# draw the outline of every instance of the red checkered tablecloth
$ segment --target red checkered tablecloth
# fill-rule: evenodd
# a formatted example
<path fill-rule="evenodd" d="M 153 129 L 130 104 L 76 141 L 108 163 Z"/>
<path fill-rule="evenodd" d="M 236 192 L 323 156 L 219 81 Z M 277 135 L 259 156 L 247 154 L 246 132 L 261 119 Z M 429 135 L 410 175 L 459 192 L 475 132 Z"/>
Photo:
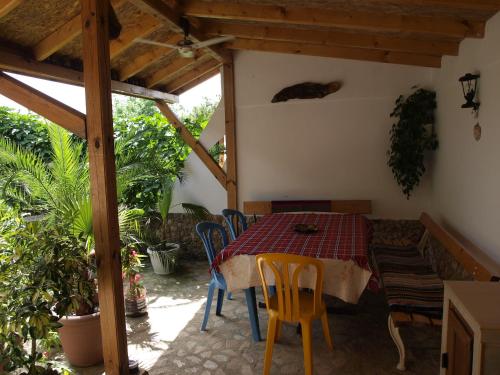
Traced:
<path fill-rule="evenodd" d="M 345 260 L 346 261 L 352 260 L 361 268 L 369 270 L 368 255 L 368 246 L 371 235 L 371 223 L 362 215 L 347 214 L 305 213 L 285 213 L 266 215 L 220 252 L 212 264 L 212 268 L 218 269 L 219 265 L 231 258 L 238 255 L 256 255 L 262 253 L 287 253 L 320 258 Z M 295 224 L 314 224 L 319 228 L 318 232 L 310 234 L 297 233 L 294 229 Z"/>

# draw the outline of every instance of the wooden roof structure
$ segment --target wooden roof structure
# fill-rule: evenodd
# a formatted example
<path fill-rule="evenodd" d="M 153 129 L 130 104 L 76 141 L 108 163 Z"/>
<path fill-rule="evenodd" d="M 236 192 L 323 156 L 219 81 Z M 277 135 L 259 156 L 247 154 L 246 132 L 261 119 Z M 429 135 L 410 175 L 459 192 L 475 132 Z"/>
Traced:
<path fill-rule="evenodd" d="M 227 0 L 223 1 L 175 0 L 0 0 L 0 93 L 86 139 L 89 156 L 93 225 L 98 273 L 100 316 L 106 374 L 128 375 L 128 360 L 121 269 L 116 189 L 111 92 L 147 98 L 156 100 L 159 109 L 227 191 L 227 207 L 237 209 L 236 122 L 234 87 L 233 50 L 253 50 L 340 58 L 440 68 L 442 55 L 457 55 L 460 41 L 466 38 L 483 38 L 485 30 L 485 22 L 500 9 L 500 0 L 286 0 Z M 222 94 L 224 102 L 226 153 L 226 170 L 222 170 L 205 149 L 189 132 L 168 106 L 180 94 L 219 72 L 222 76 Z M 85 87 L 87 112 L 83 114 L 13 78 L 1 71 L 19 73 Z M 159 43 L 175 44 L 183 38 L 183 22 L 186 18 L 191 24 L 190 39 L 197 42 L 219 35 L 230 35 L 236 37 L 232 41 L 199 50 L 192 58 L 181 57 L 177 50 L 140 42 L 141 37 Z"/>
<path fill-rule="evenodd" d="M 442 55 L 457 55 L 460 41 L 467 37 L 480 38 L 484 36 L 485 22 L 500 9 L 500 0 L 286 0 L 239 0 L 210 1 L 198 0 L 112 0 L 111 4 L 123 29 L 118 38 L 110 42 L 110 51 L 113 91 L 148 97 L 175 100 L 175 98 L 160 94 L 179 94 L 217 74 L 228 50 L 252 50 L 333 57 L 430 67 L 440 67 Z M 71 83 L 81 83 L 82 57 L 82 41 L 80 19 L 80 0 L 0 0 L 0 69 L 44 77 Z M 165 47 L 140 43 L 137 38 L 146 38 L 152 41 L 174 44 L 182 39 L 180 17 L 187 17 L 192 25 L 191 37 L 195 40 L 203 40 L 220 35 L 230 35 L 236 38 L 231 42 L 198 51 L 194 58 L 183 58 L 174 50 Z"/>

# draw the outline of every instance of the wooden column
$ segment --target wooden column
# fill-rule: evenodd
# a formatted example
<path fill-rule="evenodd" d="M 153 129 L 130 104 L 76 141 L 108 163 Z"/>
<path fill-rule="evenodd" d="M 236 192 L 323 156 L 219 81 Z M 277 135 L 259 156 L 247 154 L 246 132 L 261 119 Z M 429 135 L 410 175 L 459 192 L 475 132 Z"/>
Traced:
<path fill-rule="evenodd" d="M 86 97 L 87 117 L 87 133 L 90 168 L 91 191 L 96 257 L 97 261 L 101 328 L 105 363 L 105 371 L 107 375 L 119 375 L 128 374 L 128 361 L 123 289 L 121 273 L 120 245 L 117 206 L 116 180 L 113 131 L 108 30 L 108 14 L 109 0 L 81 0 L 82 10 L 84 81 Z"/>
<path fill-rule="evenodd" d="M 225 119 L 226 150 L 227 200 L 227 207 L 233 209 L 238 209 L 237 182 L 236 138 L 236 121 L 234 79 L 234 67 L 232 53 L 229 58 L 222 64 L 222 96 L 224 101 Z"/>

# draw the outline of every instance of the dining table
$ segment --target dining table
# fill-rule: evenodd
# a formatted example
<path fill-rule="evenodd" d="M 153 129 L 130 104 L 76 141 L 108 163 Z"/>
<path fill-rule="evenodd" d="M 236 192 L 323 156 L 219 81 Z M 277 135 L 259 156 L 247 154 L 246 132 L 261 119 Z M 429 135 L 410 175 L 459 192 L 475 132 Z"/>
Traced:
<path fill-rule="evenodd" d="M 372 232 L 372 225 L 364 215 L 315 212 L 295 212 L 291 213 L 275 213 L 264 216 L 223 249 L 212 262 L 211 269 L 223 275 L 229 292 L 244 290 L 246 294 L 253 337 L 256 342 L 261 339 L 255 296 L 255 287 L 262 286 L 255 258 L 258 254 L 269 253 L 285 253 L 306 256 L 320 259 L 324 265 L 323 293 L 336 297 L 348 303 L 356 304 L 364 290 L 371 284 L 376 289 L 377 281 L 369 263 L 368 249 Z M 300 279 L 300 287 L 310 288 L 314 285 L 315 277 L 313 273 L 306 272 Z M 305 233 L 298 231 L 298 224 L 314 229 Z"/>

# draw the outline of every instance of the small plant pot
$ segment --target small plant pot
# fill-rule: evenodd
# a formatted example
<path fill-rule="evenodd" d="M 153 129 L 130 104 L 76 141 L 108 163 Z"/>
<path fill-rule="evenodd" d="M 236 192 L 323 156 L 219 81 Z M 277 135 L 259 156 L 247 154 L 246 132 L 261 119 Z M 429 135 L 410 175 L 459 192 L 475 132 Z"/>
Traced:
<path fill-rule="evenodd" d="M 163 242 L 155 246 L 152 246 L 147 249 L 153 268 L 154 274 L 165 275 L 169 274 L 174 273 L 177 262 L 179 254 L 180 245 L 179 244 Z"/>
<path fill-rule="evenodd" d="M 73 365 L 79 367 L 88 367 L 103 363 L 102 342 L 101 334 L 100 317 L 100 313 L 95 313 L 90 315 L 78 316 L 69 316 L 61 318 L 59 321 L 63 326 L 58 330 L 63 350 L 68 361 Z"/>
<path fill-rule="evenodd" d="M 126 316 L 133 317 L 138 317 L 143 316 L 147 314 L 147 302 L 145 292 L 144 292 L 142 296 L 138 298 L 131 298 L 127 297 L 125 298 L 125 302 Z"/>

